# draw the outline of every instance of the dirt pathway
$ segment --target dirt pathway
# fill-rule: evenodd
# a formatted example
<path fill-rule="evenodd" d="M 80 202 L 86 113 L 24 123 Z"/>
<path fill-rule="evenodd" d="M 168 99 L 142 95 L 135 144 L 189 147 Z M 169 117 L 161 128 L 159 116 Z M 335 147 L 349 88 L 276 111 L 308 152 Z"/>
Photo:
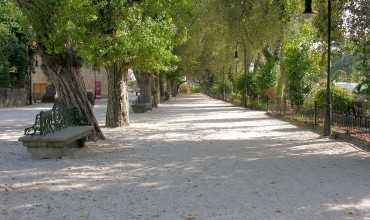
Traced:
<path fill-rule="evenodd" d="M 104 129 L 108 140 L 96 143 L 89 143 L 88 147 L 72 157 L 61 160 L 48 160 L 34 161 L 16 140 L 24 126 L 31 123 L 36 112 L 43 107 L 21 108 L 0 111 L 0 220 L 41 219 L 78 219 L 101 220 L 110 219 L 125 220 L 138 219 L 153 220 L 157 219 L 172 220 L 216 220 L 315 219 L 332 220 L 351 219 L 370 219 L 370 155 L 360 151 L 346 143 L 330 141 L 311 132 L 300 129 L 286 122 L 270 118 L 262 112 L 246 110 L 200 95 L 192 95 L 177 98 L 146 114 L 133 115 L 133 125 L 128 129 Z M 96 114 L 103 122 L 105 105 L 101 103 L 96 106 Z"/>

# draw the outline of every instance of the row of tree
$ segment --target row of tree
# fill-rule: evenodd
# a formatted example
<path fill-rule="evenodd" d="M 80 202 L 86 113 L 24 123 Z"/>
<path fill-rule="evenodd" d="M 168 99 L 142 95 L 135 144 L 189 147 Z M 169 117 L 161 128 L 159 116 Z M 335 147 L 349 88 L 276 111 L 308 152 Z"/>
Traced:
<path fill-rule="evenodd" d="M 288 99 L 293 104 L 299 106 L 304 104 L 304 100 L 319 86 L 325 84 L 327 72 L 327 49 L 328 27 L 327 0 L 321 0 L 313 1 L 314 14 L 310 17 L 304 16 L 305 1 L 277 0 L 212 0 L 202 1 L 198 18 L 191 27 L 191 38 L 181 47 L 182 67 L 186 70 L 195 74 L 202 81 L 206 91 L 217 96 L 224 95 L 225 91 L 232 95 L 239 96 L 243 104 L 247 104 L 249 98 L 277 98 L 283 101 Z M 369 4 L 367 0 L 335 0 L 332 5 L 332 68 L 332 73 L 334 80 L 354 81 L 360 84 L 359 90 L 364 94 L 370 96 L 369 55 Z"/>
<path fill-rule="evenodd" d="M 175 53 L 175 48 L 185 42 L 188 38 L 188 27 L 193 17 L 193 11 L 196 1 L 186 0 L 175 1 L 165 0 L 55 0 L 46 1 L 42 0 L 17 0 L 13 2 L 9 0 L 0 0 L 5 1 L 7 5 L 17 6 L 26 23 L 24 27 L 28 27 L 31 34 L 27 40 L 29 45 L 37 45 L 36 49 L 42 60 L 42 69 L 56 89 L 59 99 L 64 105 L 77 107 L 81 114 L 85 116 L 88 122 L 95 127 L 95 137 L 104 138 L 87 97 L 85 86 L 80 73 L 80 69 L 83 63 L 104 67 L 108 77 L 108 102 L 106 120 L 106 127 L 117 127 L 129 125 L 128 76 L 128 69 L 134 69 L 135 73 L 143 92 L 150 90 L 149 97 L 154 92 L 154 105 L 159 104 L 161 89 L 169 91 L 162 91 L 162 95 L 175 93 L 171 86 L 176 86 L 178 78 L 177 64 L 179 60 Z"/>
<path fill-rule="evenodd" d="M 83 62 L 106 68 L 108 76 L 108 105 L 105 124 L 110 128 L 129 125 L 128 87 L 128 69 L 134 69 L 138 84 L 144 94 L 143 101 L 158 104 L 161 96 L 168 98 L 170 94 L 175 95 L 184 75 L 189 75 L 200 80 L 208 92 L 214 90 L 235 92 L 245 105 L 250 97 L 278 97 L 282 99 L 290 99 L 295 105 L 301 105 L 307 96 L 316 85 L 325 82 L 326 69 L 327 9 L 326 0 L 314 1 L 315 14 L 309 19 L 303 19 L 304 1 L 286 0 L 89 0 L 0 0 L 0 36 L 0 65 L 0 77 L 9 76 L 1 73 L 2 69 L 13 67 L 22 80 L 21 72 L 27 73 L 26 69 L 17 68 L 18 62 L 31 63 L 28 51 L 36 50 L 41 55 L 43 62 L 42 68 L 57 90 L 61 102 L 68 106 L 77 107 L 81 114 L 85 116 L 90 124 L 95 126 L 96 137 L 104 138 L 88 101 L 80 70 Z M 369 79 L 368 0 L 335 0 L 333 4 L 333 52 L 336 59 L 333 70 L 352 72 L 356 69 L 357 80 L 365 85 L 365 89 L 369 95 Z M 8 45 L 19 49 L 15 56 L 8 52 Z M 23 46 L 13 46 L 19 43 Z"/>

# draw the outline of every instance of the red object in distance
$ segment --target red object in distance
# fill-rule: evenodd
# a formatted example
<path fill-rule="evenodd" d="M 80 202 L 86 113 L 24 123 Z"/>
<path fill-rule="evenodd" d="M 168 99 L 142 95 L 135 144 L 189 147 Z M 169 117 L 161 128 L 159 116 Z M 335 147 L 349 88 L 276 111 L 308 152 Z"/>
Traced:
<path fill-rule="evenodd" d="M 102 93 L 101 95 L 102 85 L 101 81 L 96 81 L 95 84 L 95 98 L 99 99 L 100 97 L 101 99 Z"/>

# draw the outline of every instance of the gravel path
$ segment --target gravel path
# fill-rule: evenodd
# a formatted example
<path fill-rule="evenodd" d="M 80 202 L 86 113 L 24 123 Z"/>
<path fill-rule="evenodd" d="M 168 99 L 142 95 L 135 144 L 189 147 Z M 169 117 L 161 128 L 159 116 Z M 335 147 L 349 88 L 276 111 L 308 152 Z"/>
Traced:
<path fill-rule="evenodd" d="M 288 123 L 268 117 L 263 112 L 246 110 L 197 94 L 176 98 L 150 113 L 134 115 L 132 126 L 124 129 L 103 129 L 109 140 L 92 143 L 75 155 L 61 160 L 32 160 L 24 148 L 16 141 L 25 126 L 31 124 L 36 113 L 42 109 L 47 109 L 51 105 L 38 105 L 22 108 L 0 109 L 0 220 L 47 219 L 129 220 L 133 219 L 152 220 L 263 220 L 276 219 L 313 220 L 370 219 L 370 155 L 342 142 L 334 142 L 309 131 L 298 128 Z M 96 113 L 100 121 L 104 121 L 105 102 L 100 102 L 96 107 Z"/>

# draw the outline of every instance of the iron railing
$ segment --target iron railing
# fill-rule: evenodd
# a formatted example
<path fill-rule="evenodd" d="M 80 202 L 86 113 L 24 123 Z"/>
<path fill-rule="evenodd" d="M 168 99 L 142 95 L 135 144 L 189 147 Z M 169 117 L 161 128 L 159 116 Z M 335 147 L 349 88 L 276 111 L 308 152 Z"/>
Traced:
<path fill-rule="evenodd" d="M 313 107 L 309 108 L 300 106 L 300 107 L 295 106 L 291 104 L 287 101 L 277 100 L 268 100 L 266 106 L 267 104 L 267 112 L 275 114 L 291 119 L 306 123 L 311 125 L 314 127 L 319 127 L 323 126 L 324 120 L 324 109 L 319 107 L 316 102 Z M 334 129 L 345 133 L 348 135 L 357 136 L 370 142 L 370 117 L 365 115 L 357 115 L 352 111 L 336 111 L 334 108 L 332 115 L 332 123 Z M 346 109 L 352 109 L 351 107 Z"/>
<path fill-rule="evenodd" d="M 88 125 L 87 120 L 84 116 L 80 115 L 76 108 L 68 108 L 61 104 L 56 103 L 51 110 L 47 111 L 41 111 L 36 117 L 34 125 L 30 127 L 25 129 L 24 134 L 27 135 L 40 135 L 44 136 L 55 132 L 67 127 L 73 126 L 84 125 Z"/>

